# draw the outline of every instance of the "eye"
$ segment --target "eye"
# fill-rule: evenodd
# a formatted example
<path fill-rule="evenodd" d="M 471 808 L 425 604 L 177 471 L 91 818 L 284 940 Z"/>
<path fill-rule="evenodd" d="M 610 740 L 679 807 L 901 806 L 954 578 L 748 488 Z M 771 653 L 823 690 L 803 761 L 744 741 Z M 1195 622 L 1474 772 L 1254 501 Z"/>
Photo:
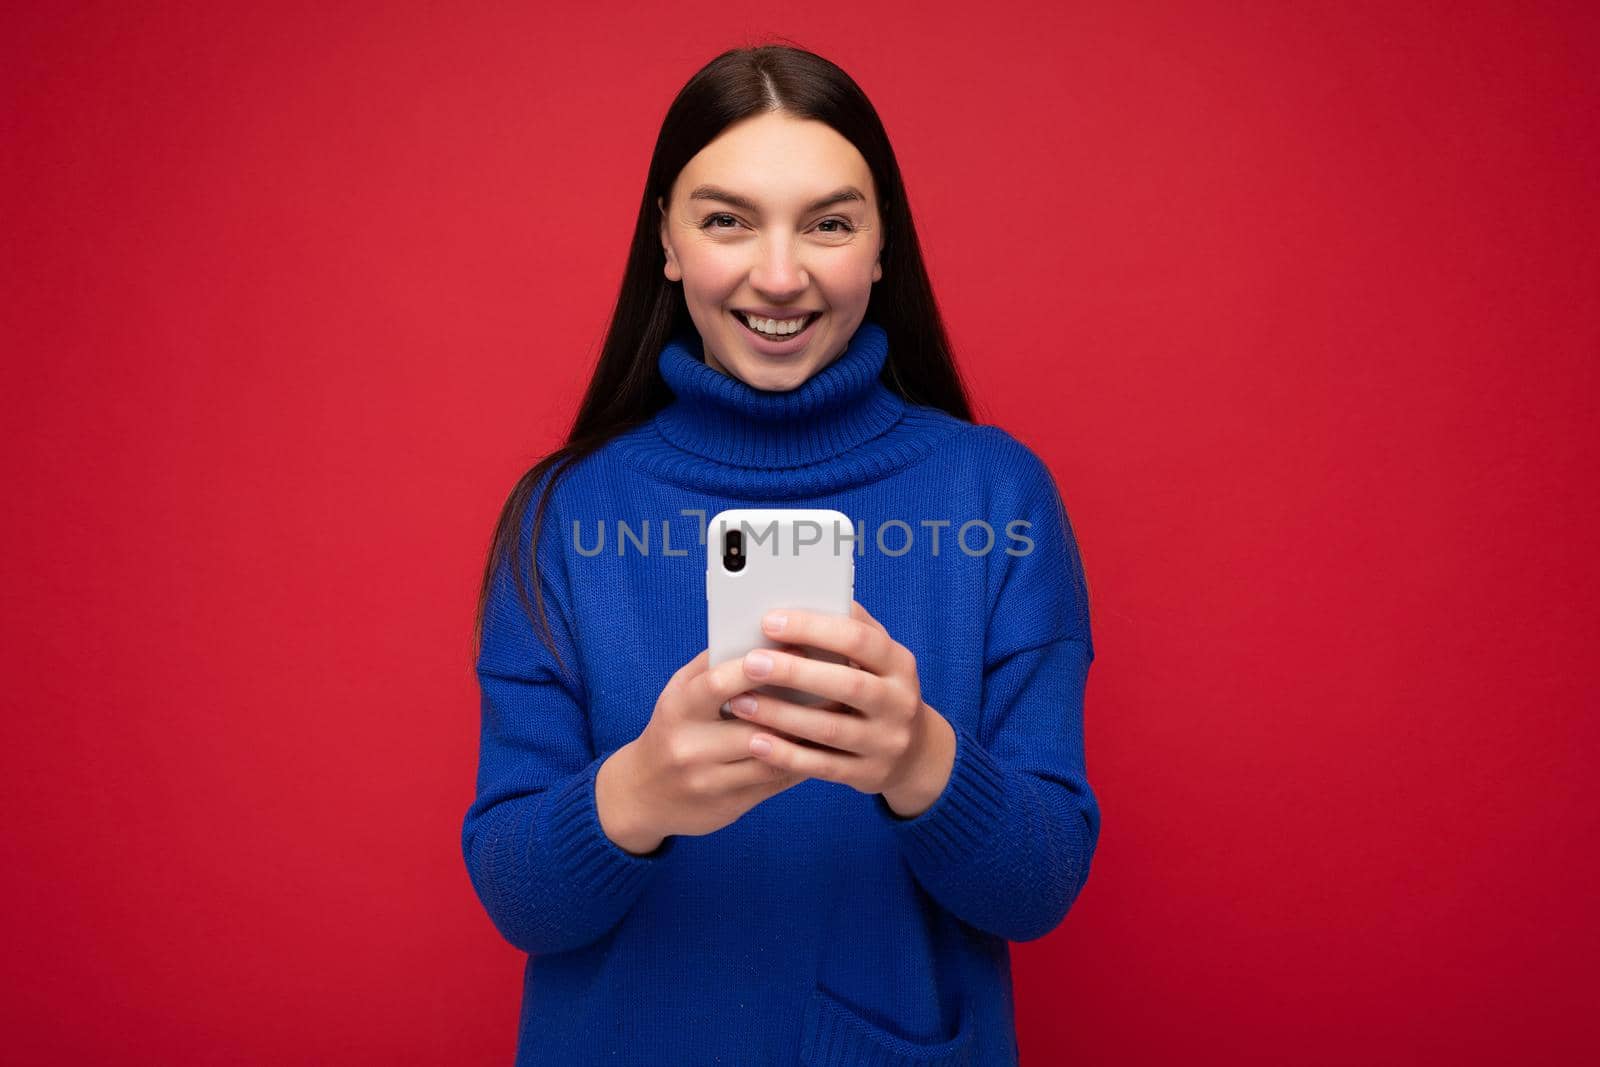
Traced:
<path fill-rule="evenodd" d="M 836 217 L 829 217 L 816 224 L 821 232 L 832 235 L 841 235 L 854 232 L 854 227 L 847 219 Z M 738 218 L 726 213 L 717 213 L 709 216 L 702 222 L 700 228 L 705 230 L 728 229 L 738 225 Z M 728 220 L 734 226 L 723 226 L 718 224 L 719 220 Z M 823 229 L 831 224 L 839 228 L 829 229 Z"/>

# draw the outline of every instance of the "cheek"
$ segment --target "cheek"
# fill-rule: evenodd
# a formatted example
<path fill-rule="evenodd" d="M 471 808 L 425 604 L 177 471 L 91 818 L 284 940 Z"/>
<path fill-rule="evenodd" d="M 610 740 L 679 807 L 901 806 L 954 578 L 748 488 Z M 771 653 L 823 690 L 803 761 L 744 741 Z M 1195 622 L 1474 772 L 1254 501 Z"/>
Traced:
<path fill-rule="evenodd" d="M 854 284 L 870 283 L 872 271 L 877 260 L 877 250 L 868 242 L 860 242 L 850 248 L 848 254 L 838 257 L 838 273 Z"/>
<path fill-rule="evenodd" d="M 686 288 L 694 292 L 719 296 L 738 285 L 744 271 L 743 264 L 735 257 L 717 246 L 690 246 L 679 258 Z"/>
<path fill-rule="evenodd" d="M 830 302 L 840 304 L 865 301 L 873 284 L 873 272 L 875 258 L 871 253 L 858 256 L 842 257 L 827 264 L 825 270 L 817 275 L 817 281 L 830 296 Z"/>

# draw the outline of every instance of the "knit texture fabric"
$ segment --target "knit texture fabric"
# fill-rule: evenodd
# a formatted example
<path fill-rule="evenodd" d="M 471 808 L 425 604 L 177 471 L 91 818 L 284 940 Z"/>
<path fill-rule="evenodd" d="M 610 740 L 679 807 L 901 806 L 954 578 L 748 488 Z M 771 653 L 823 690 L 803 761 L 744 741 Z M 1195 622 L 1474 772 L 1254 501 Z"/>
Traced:
<path fill-rule="evenodd" d="M 516 1064 L 821 1065 L 828 1067 L 988 1067 L 1018 1062 L 1008 942 L 1040 938 L 1061 923 L 1087 879 L 1101 824 L 1083 753 L 1083 699 L 1093 651 L 1084 569 L 1062 499 L 1046 464 L 1008 432 L 905 401 L 881 380 L 889 343 L 881 325 L 864 320 L 838 358 L 790 392 L 763 392 L 706 365 L 699 335 L 674 337 L 657 361 L 674 400 L 647 423 L 617 436 L 558 479 L 537 542 L 540 585 L 559 663 L 523 614 L 507 564 L 493 576 L 476 670 L 482 697 L 477 791 L 464 819 L 461 844 L 473 888 L 499 933 L 526 954 Z M 923 699 L 954 727 L 955 765 L 942 795 L 921 815 L 901 819 L 881 797 L 817 778 L 800 781 L 711 835 L 669 836 L 647 856 L 624 851 L 601 829 L 594 780 L 603 761 L 642 732 L 669 677 L 707 647 L 704 525 L 723 508 L 760 506 L 837 508 L 856 523 L 855 597 L 915 658 Z M 532 532 L 533 507 L 521 517 L 525 546 Z"/>

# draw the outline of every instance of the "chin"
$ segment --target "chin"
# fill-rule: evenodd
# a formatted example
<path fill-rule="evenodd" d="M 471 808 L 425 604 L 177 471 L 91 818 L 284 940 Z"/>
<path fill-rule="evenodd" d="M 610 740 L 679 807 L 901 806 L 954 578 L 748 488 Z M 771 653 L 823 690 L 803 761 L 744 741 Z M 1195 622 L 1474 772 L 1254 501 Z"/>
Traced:
<path fill-rule="evenodd" d="M 740 375 L 747 384 L 764 391 L 789 391 L 802 385 L 811 376 L 812 368 L 804 368 L 794 365 L 780 369 L 774 368 L 755 368 L 752 373 Z"/>

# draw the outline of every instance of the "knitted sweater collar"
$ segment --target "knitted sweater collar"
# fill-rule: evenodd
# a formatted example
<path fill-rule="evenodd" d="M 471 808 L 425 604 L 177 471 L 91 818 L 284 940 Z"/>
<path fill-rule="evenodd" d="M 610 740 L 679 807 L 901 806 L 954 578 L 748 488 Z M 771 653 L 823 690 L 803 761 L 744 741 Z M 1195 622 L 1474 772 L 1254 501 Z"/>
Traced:
<path fill-rule="evenodd" d="M 811 466 L 832 460 L 885 433 L 901 418 L 906 402 L 879 379 L 889 351 L 886 330 L 873 320 L 863 320 L 838 358 L 788 392 L 760 390 L 705 364 L 703 340 L 697 332 L 674 336 L 661 351 L 657 365 L 674 398 L 654 419 L 660 436 L 678 448 L 712 462 L 748 469 L 771 470 Z"/>

